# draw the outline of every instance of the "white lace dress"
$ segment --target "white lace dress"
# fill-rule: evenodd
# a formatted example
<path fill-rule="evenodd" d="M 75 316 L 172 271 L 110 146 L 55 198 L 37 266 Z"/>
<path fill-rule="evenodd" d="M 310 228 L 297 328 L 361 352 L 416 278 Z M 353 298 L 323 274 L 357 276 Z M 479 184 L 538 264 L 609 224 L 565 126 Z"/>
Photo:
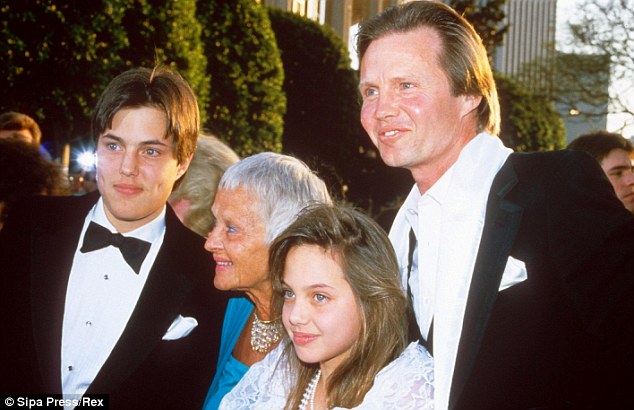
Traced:
<path fill-rule="evenodd" d="M 373 386 L 366 395 L 362 403 L 354 409 L 376 410 L 397 409 L 433 410 L 434 386 L 433 359 L 423 347 L 414 342 L 409 345 L 400 356 L 379 372 L 375 378 Z M 226 395 L 220 405 L 219 410 L 249 409 L 254 410 L 268 410 L 283 409 L 290 389 L 291 377 L 288 372 L 285 361 L 281 357 L 284 343 L 280 343 L 278 347 L 272 351 L 261 361 L 253 365 L 231 392 Z"/>

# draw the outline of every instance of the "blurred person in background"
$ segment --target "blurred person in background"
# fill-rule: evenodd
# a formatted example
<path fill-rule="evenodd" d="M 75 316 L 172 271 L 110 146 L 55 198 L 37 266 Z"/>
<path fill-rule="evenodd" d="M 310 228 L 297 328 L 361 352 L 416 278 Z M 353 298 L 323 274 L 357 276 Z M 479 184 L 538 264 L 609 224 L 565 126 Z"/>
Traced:
<path fill-rule="evenodd" d="M 60 166 L 43 158 L 35 147 L 18 136 L 5 138 L 0 138 L 0 230 L 13 206 L 23 200 L 33 195 L 66 195 L 70 193 L 67 180 Z"/>
<path fill-rule="evenodd" d="M 580 135 L 568 145 L 567 149 L 585 151 L 597 160 L 614 188 L 616 195 L 624 205 L 630 212 L 634 213 L 634 148 L 632 142 L 621 135 L 621 134 L 604 131 L 597 131 Z"/>
<path fill-rule="evenodd" d="M 50 153 L 41 145 L 41 130 L 37 122 L 31 117 L 26 114 L 10 111 L 0 114 L 0 139 L 10 138 L 22 140 L 29 144 L 36 146 L 42 156 L 48 160 L 52 160 Z"/>
<path fill-rule="evenodd" d="M 0 139 L 9 138 L 15 138 L 20 139 L 28 143 L 39 147 L 41 138 L 41 131 L 39 126 L 35 120 L 28 115 L 11 111 L 0 114 Z"/>
<path fill-rule="evenodd" d="M 220 179 L 228 167 L 239 160 L 238 155 L 230 148 L 216 137 L 211 135 L 201 135 L 198 140 L 197 147 L 187 172 L 181 179 L 178 185 L 172 192 L 168 201 L 183 224 L 201 236 L 205 238 L 213 226 L 214 220 L 211 208 Z"/>

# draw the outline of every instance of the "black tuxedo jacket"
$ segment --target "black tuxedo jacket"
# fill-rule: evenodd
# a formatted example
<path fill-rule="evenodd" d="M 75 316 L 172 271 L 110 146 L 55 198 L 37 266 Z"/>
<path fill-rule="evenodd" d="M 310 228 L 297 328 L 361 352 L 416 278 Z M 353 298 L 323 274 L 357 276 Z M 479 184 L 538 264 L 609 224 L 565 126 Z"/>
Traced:
<path fill-rule="evenodd" d="M 110 409 L 197 409 L 201 407 L 209 384 L 214 374 L 226 300 L 224 294 L 213 287 L 213 260 L 203 248 L 202 239 L 182 225 L 168 205 L 165 237 L 134 311 L 120 338 L 86 393 L 109 393 Z M 1 336 L 0 367 L 0 391 L 8 393 L 61 393 L 61 337 L 65 297 L 72 262 L 86 214 L 97 201 L 97 193 L 81 197 L 38 197 L 11 213 L 0 235 L 0 249 L 2 296 L 0 302 L 3 331 Z M 161 338 L 179 314 L 185 317 L 194 317 L 199 324 L 187 337 L 166 342 Z"/>
<path fill-rule="evenodd" d="M 452 409 L 540 409 L 579 408 L 609 409 L 632 408 L 633 397 L 629 391 L 634 381 L 633 351 L 634 343 L 634 217 L 622 206 L 595 160 L 583 153 L 567 151 L 511 155 L 494 180 L 487 204 L 485 224 L 470 288 L 449 402 Z M 503 291 L 497 291 L 509 255 L 526 263 L 528 279 Z"/>

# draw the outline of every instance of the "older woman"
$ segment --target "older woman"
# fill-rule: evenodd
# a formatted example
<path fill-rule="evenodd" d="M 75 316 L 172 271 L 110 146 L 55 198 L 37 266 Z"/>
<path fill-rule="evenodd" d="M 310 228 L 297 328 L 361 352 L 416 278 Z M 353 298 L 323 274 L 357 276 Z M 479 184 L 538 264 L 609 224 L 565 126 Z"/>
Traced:
<path fill-rule="evenodd" d="M 235 386 L 251 365 L 261 360 L 279 341 L 282 334 L 281 318 L 271 316 L 272 285 L 269 278 L 268 263 L 269 246 L 278 235 L 295 220 L 298 213 L 305 205 L 315 202 L 331 203 L 326 186 L 304 163 L 292 157 L 268 152 L 248 157 L 230 166 L 221 179 L 212 208 L 216 223 L 205 244 L 205 248 L 212 253 L 216 264 L 214 284 L 219 290 L 236 291 L 241 293 L 230 300 L 225 315 L 217 370 L 205 400 L 204 409 L 216 409 L 225 394 Z"/>

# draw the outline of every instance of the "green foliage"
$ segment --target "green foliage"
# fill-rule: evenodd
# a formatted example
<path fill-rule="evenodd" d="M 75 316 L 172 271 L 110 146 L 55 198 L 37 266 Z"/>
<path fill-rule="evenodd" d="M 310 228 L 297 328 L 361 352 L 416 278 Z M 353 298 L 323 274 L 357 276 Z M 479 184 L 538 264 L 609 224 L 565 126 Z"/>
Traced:
<path fill-rule="evenodd" d="M 39 121 L 46 139 L 52 133 L 57 140 L 68 140 L 77 133 L 86 135 L 88 127 L 88 117 L 99 93 L 123 63 L 120 52 L 127 44 L 126 33 L 121 29 L 125 0 L 75 1 L 35 0 L 27 2 L 20 0 L 5 0 L 1 6 L 0 76 L 1 80 L 0 111 L 12 110 L 28 113 Z"/>
<path fill-rule="evenodd" d="M 286 109 L 286 99 L 282 90 L 284 76 L 281 59 L 265 8 L 250 0 L 221 1 L 199 0 L 197 4 L 198 10 L 198 18 L 203 27 L 202 36 L 206 55 L 208 59 L 208 73 L 211 77 L 211 89 L 206 128 L 227 142 L 240 156 L 246 156 L 262 151 L 280 151 L 283 125 L 283 116 Z"/>
<path fill-rule="evenodd" d="M 564 111 L 577 110 L 586 118 L 603 118 L 610 113 L 610 107 L 614 108 L 617 113 L 622 108 L 624 113 L 628 111 L 622 103 L 619 95 L 615 95 L 611 104 L 608 103 L 610 99 L 611 61 L 612 56 L 608 54 L 576 54 L 556 53 L 555 62 L 550 66 L 555 68 L 551 75 L 556 79 L 552 87 L 552 98 L 558 103 L 569 109 Z M 533 68 L 541 69 L 538 64 L 533 64 Z"/>
<path fill-rule="evenodd" d="M 357 72 L 351 69 L 347 50 L 342 40 L 328 26 L 321 26 L 312 20 L 276 9 L 269 9 L 269 14 L 281 53 L 285 72 L 284 90 L 288 100 L 283 139 L 283 150 L 302 159 L 325 179 L 331 192 L 337 196 L 345 196 L 347 200 L 365 208 L 376 215 L 381 205 L 399 193 L 397 189 L 403 186 L 395 178 L 384 184 L 389 178 L 383 178 L 384 173 L 394 176 L 383 163 L 362 127 L 360 121 L 360 104 Z M 407 176 L 403 180 L 409 189 L 411 178 Z"/>
<path fill-rule="evenodd" d="M 123 25 L 128 36 L 129 46 L 122 51 L 122 55 L 128 66 L 140 66 L 151 67 L 158 63 L 165 64 L 178 71 L 189 83 L 196 94 L 201 114 L 201 123 L 206 122 L 206 111 L 209 100 L 210 79 L 207 73 L 207 63 L 201 38 L 202 26 L 196 17 L 196 0 L 128 0 L 129 4 L 123 19 Z"/>
<path fill-rule="evenodd" d="M 565 128 L 559 115 L 552 105 L 547 99 L 534 95 L 524 88 L 520 84 L 501 74 L 495 73 L 500 100 L 502 121 L 500 137 L 506 146 L 522 152 L 558 149 L 565 147 Z M 508 29 L 508 25 L 502 25 L 505 15 L 503 8 L 508 0 L 490 0 L 484 5 L 478 4 L 477 0 L 452 0 L 449 4 L 471 22 L 481 38 L 490 55 L 495 47 L 501 45 L 504 35 Z"/>
<path fill-rule="evenodd" d="M 474 27 L 476 31 L 481 37 L 487 51 L 491 54 L 496 47 L 502 44 L 504 35 L 508 29 L 508 25 L 501 25 L 506 16 L 503 9 L 508 0 L 490 0 L 484 5 L 478 4 L 477 0 L 450 0 L 449 5 L 464 16 Z"/>
<path fill-rule="evenodd" d="M 2 14 L 0 50 L 0 73 L 2 94 L 0 98 L 0 111 L 13 110 L 30 114 L 39 122 L 43 130 L 43 138 L 66 142 L 78 136 L 88 138 L 89 117 L 99 95 L 113 77 L 132 66 L 153 66 L 157 61 L 179 70 L 190 83 L 198 95 L 202 108 L 208 99 L 209 80 L 206 74 L 206 63 L 200 38 L 201 26 L 195 18 L 195 0 L 93 0 L 89 1 L 71 0 L 5 0 L 0 8 Z"/>
<path fill-rule="evenodd" d="M 559 110 L 564 114 L 566 119 L 578 124 L 585 122 L 597 125 L 604 121 L 606 116 L 611 116 L 610 127 L 612 131 L 631 134 L 634 129 L 634 99 L 631 92 L 634 81 L 634 37 L 632 33 L 632 22 L 634 22 L 634 0 L 605 1 L 583 0 L 576 7 L 577 12 L 566 16 L 567 26 L 557 44 L 557 51 L 525 64 L 515 78 L 526 84 L 539 84 L 540 79 L 554 79 L 545 83 L 543 89 L 539 91 L 554 100 Z M 555 43 L 547 45 L 554 50 Z"/>
<path fill-rule="evenodd" d="M 564 148 L 566 143 L 565 137 L 566 133 L 563 123 L 559 115 L 551 103 L 542 97 L 535 96 L 512 79 L 496 73 L 495 77 L 500 100 L 502 120 L 500 137 L 506 146 L 521 152 L 541 151 L 559 149 Z"/>

